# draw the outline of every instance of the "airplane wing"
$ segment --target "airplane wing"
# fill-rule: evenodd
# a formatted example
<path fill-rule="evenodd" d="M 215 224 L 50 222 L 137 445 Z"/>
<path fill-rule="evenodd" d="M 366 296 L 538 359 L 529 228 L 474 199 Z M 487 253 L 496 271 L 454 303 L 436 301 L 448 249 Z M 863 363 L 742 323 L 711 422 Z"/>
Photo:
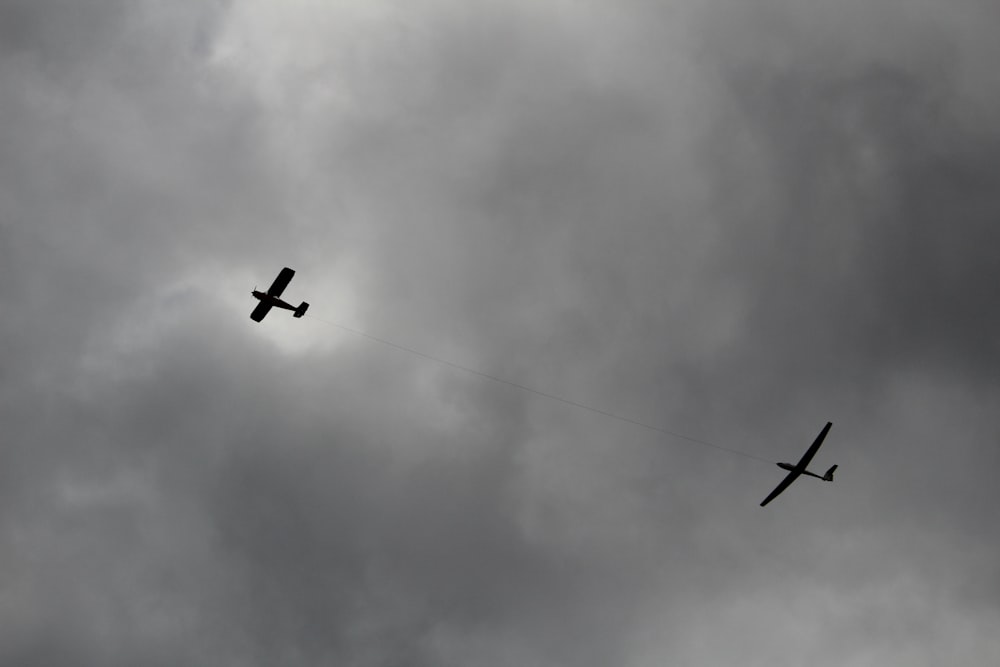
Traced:
<path fill-rule="evenodd" d="M 815 455 L 828 433 L 833 423 L 828 422 L 795 467 L 800 470 L 805 470 L 808 464 Z"/>
<path fill-rule="evenodd" d="M 278 297 L 288 285 L 295 273 L 292 269 L 285 267 L 280 272 L 272 284 L 267 291 L 267 295 Z"/>
<path fill-rule="evenodd" d="M 791 471 L 779 484 L 760 504 L 761 507 L 765 506 L 784 491 L 795 479 L 799 477 L 801 473 L 797 471 Z"/>
<path fill-rule="evenodd" d="M 262 320 L 271 309 L 271 305 L 261 301 L 255 308 L 250 315 L 251 319 L 257 322 L 261 322 Z"/>

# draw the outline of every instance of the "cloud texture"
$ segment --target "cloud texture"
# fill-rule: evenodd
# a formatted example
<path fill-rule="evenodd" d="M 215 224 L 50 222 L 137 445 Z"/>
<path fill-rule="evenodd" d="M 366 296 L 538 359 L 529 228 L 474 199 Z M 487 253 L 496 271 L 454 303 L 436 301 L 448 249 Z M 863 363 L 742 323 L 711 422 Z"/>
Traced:
<path fill-rule="evenodd" d="M 1000 13 L 991 2 L 698 2 L 317 2 L 3 1 L 0 8 L 0 411 L 5 427 L 0 459 L 0 665 L 60 665 L 644 666 L 674 664 L 835 665 L 990 664 L 1000 653 L 1000 541 L 994 514 L 1000 458 L 1000 317 L 995 306 L 1000 238 L 1000 93 L 992 73 Z M 330 326 L 340 323 L 470 368 L 643 422 L 749 453 L 744 458 L 652 432 L 483 379 Z M 796 459 L 827 420 L 835 423 L 815 467 L 840 463 L 835 485 L 801 481 L 765 510 L 756 506 L 783 474 L 759 461 Z M 266 285 L 283 265 L 298 270 L 287 296 L 312 303 L 308 317 L 249 322 L 250 287 Z"/>

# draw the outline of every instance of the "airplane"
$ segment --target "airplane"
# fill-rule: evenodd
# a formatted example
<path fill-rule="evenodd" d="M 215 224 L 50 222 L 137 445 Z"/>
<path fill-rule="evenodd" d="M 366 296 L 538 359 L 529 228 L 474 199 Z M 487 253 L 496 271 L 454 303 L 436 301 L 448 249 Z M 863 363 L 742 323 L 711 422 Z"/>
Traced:
<path fill-rule="evenodd" d="M 260 323 L 273 306 L 294 311 L 293 317 L 300 318 L 305 314 L 310 304 L 302 302 L 297 308 L 279 298 L 282 292 L 287 286 L 295 273 L 292 269 L 284 267 L 266 292 L 260 292 L 255 287 L 251 294 L 260 301 L 250 315 L 251 319 Z"/>
<path fill-rule="evenodd" d="M 760 505 L 765 506 L 781 493 L 802 474 L 807 475 L 829 482 L 833 482 L 833 474 L 838 466 L 834 465 L 822 476 L 805 469 L 818 450 L 833 424 L 829 421 L 797 464 L 783 463 L 777 463 L 778 467 L 790 472 Z"/>

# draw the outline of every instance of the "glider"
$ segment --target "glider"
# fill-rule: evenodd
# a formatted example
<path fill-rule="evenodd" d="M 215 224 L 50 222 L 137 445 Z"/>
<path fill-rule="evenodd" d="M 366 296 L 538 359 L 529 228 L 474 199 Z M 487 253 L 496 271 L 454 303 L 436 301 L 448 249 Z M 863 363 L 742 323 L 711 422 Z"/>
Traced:
<path fill-rule="evenodd" d="M 260 301 L 250 315 L 251 319 L 260 323 L 273 306 L 294 311 L 293 317 L 301 319 L 310 305 L 303 301 L 297 308 L 279 298 L 296 272 L 286 266 L 280 272 L 266 292 L 260 292 L 256 288 L 250 293 Z"/>
<path fill-rule="evenodd" d="M 838 466 L 834 465 L 822 476 L 806 470 L 807 466 L 817 452 L 833 424 L 828 422 L 804 455 L 797 464 L 783 463 L 776 463 L 781 468 L 790 472 L 760 505 L 765 506 L 781 493 L 801 475 L 805 474 L 829 482 L 833 482 L 833 474 Z"/>

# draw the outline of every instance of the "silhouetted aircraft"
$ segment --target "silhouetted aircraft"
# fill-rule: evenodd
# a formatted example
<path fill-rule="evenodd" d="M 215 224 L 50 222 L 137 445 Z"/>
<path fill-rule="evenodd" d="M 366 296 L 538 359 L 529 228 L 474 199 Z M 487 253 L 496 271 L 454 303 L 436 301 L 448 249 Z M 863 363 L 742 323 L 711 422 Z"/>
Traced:
<path fill-rule="evenodd" d="M 838 466 L 834 465 L 822 476 L 806 470 L 806 467 L 818 450 L 833 425 L 829 421 L 797 464 L 783 463 L 776 463 L 779 467 L 790 472 L 760 505 L 765 506 L 782 492 L 802 474 L 832 482 L 834 473 Z"/>
<path fill-rule="evenodd" d="M 310 304 L 302 302 L 297 308 L 279 298 L 281 294 L 291 280 L 295 273 L 292 269 L 285 267 L 280 272 L 266 293 L 258 291 L 255 287 L 251 294 L 260 301 L 249 317 L 257 322 L 261 322 L 273 306 L 294 311 L 293 317 L 300 318 L 304 315 Z"/>

